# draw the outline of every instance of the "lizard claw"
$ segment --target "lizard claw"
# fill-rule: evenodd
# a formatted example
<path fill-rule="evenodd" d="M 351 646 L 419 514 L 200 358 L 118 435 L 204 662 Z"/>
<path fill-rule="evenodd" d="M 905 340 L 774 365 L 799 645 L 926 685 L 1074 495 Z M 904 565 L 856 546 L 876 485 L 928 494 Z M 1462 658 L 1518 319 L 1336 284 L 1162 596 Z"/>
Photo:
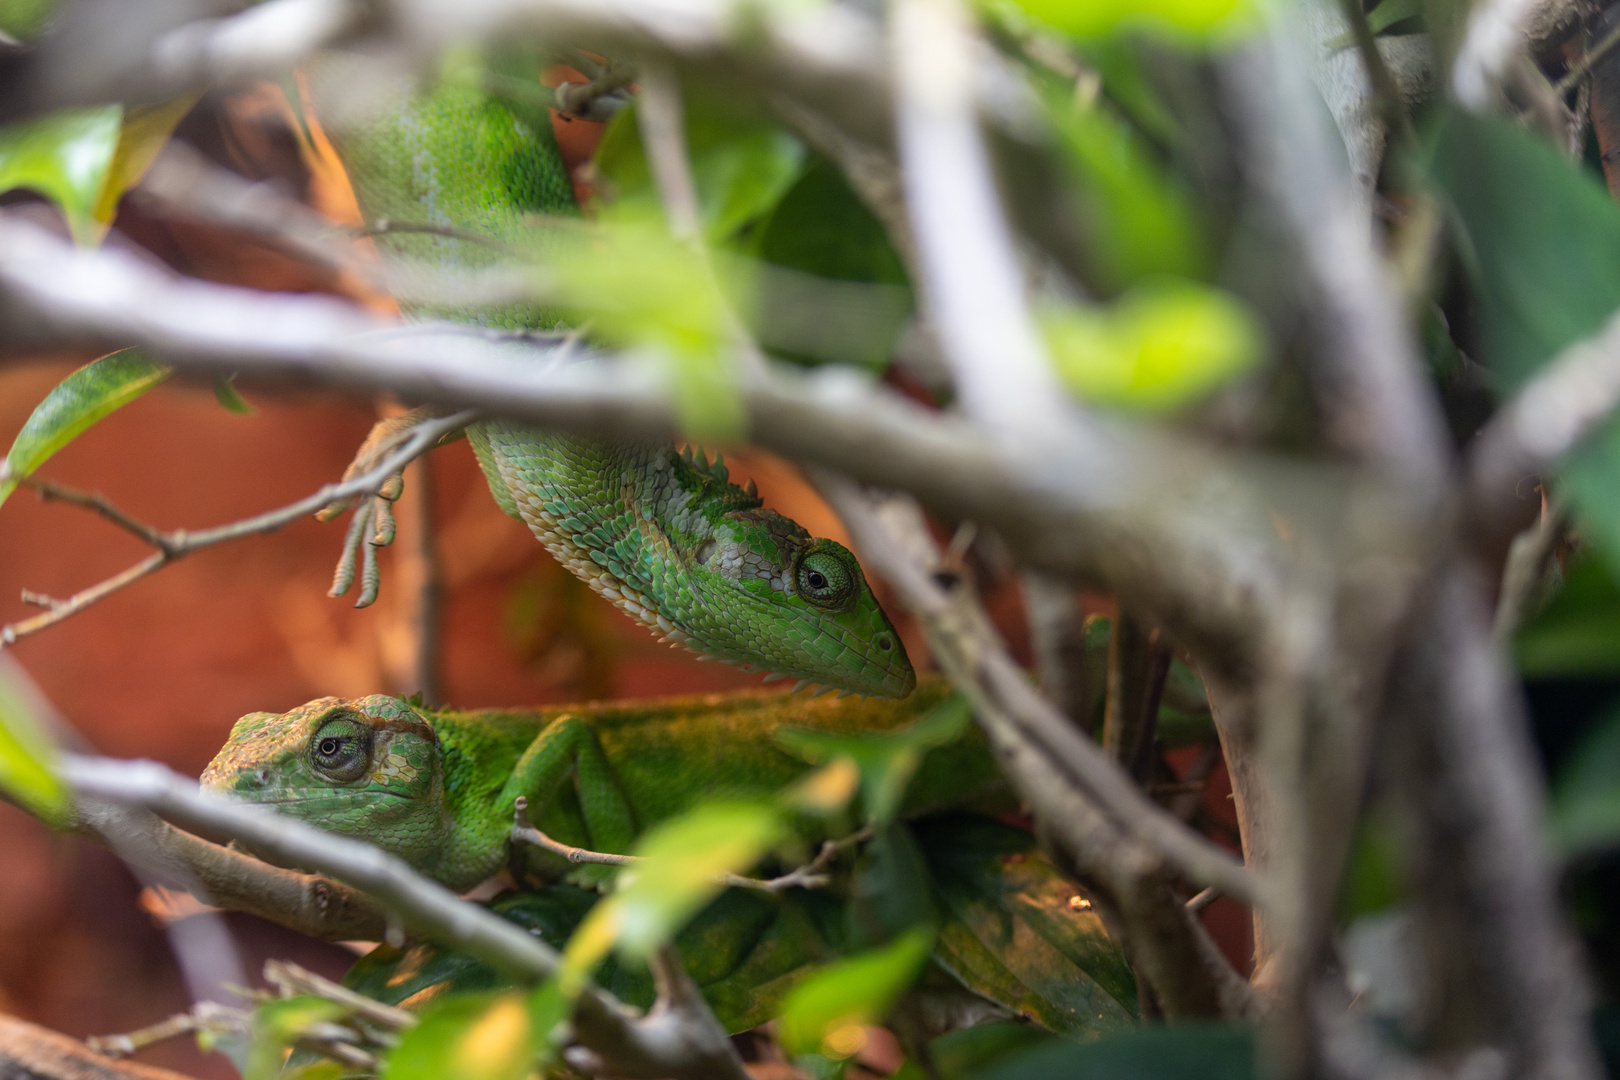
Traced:
<path fill-rule="evenodd" d="M 354 585 L 358 571 L 360 591 L 355 607 L 368 607 L 378 599 L 381 578 L 375 549 L 391 545 L 396 537 L 396 524 L 392 504 L 404 493 L 403 471 L 390 475 L 373 494 L 363 494 L 335 500 L 315 513 L 316 519 L 324 522 L 333 520 L 353 507 L 354 516 L 346 535 L 328 595 L 334 598 L 344 595 Z M 345 471 L 343 479 L 349 480 L 371 471 L 408 436 L 410 430 L 436 414 L 427 406 L 378 421 Z"/>

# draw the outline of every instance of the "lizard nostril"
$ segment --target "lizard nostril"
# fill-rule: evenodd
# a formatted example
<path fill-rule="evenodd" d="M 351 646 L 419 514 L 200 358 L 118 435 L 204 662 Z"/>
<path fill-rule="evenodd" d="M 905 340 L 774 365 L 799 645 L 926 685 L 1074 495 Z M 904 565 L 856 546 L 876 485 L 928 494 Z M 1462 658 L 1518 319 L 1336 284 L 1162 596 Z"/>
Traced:
<path fill-rule="evenodd" d="M 253 769 L 249 775 L 249 780 L 253 786 L 262 788 L 268 785 L 270 778 L 270 771 L 266 768 L 262 768 Z"/>

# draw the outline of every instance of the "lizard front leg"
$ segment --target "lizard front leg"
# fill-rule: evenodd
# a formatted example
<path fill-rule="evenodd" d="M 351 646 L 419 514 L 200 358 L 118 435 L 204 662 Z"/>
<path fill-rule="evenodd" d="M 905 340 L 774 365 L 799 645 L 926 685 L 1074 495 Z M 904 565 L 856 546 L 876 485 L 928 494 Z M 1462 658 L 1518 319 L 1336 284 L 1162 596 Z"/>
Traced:
<path fill-rule="evenodd" d="M 615 854 L 626 854 L 637 832 L 633 814 L 593 728 L 577 717 L 563 715 L 548 725 L 523 753 L 497 799 L 502 819 L 510 822 L 518 795 L 526 797 L 534 818 L 538 819 L 572 777 L 584 821 L 590 850 Z M 611 879 L 614 868 L 601 865 L 584 865 L 568 876 L 574 883 L 598 886 Z"/>

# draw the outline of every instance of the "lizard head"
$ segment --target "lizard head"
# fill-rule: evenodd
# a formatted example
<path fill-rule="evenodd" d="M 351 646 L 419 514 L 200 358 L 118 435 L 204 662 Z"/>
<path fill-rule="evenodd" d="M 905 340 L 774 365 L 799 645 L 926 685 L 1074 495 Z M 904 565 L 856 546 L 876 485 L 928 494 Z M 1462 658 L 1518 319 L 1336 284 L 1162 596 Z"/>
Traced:
<path fill-rule="evenodd" d="M 727 512 L 696 554 L 699 569 L 718 579 L 706 595 L 709 599 L 691 621 L 703 631 L 703 650 L 735 663 L 763 668 L 780 675 L 878 697 L 905 697 L 915 687 L 915 675 L 898 634 L 875 598 L 853 553 L 833 540 L 813 538 L 799 525 L 767 509 L 749 508 Z"/>
<path fill-rule="evenodd" d="M 205 788 L 257 804 L 331 832 L 368 841 L 416 865 L 443 844 L 449 827 L 443 811 L 441 757 L 435 731 L 419 714 L 397 698 L 375 695 L 352 701 L 329 697 L 315 700 L 284 714 L 250 713 L 235 723 L 228 740 L 200 778 Z"/>

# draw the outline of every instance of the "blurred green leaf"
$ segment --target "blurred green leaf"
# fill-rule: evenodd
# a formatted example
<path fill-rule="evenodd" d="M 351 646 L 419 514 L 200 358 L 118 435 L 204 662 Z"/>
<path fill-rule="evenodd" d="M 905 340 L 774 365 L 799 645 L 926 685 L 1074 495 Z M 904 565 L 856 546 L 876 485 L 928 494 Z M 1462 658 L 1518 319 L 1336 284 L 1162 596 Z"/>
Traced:
<path fill-rule="evenodd" d="M 626 956 L 644 960 L 672 938 L 689 919 L 724 889 L 720 876 L 749 868 L 783 836 L 783 823 L 774 808 L 752 803 L 712 803 L 656 825 L 639 839 L 632 853 L 643 860 L 620 871 L 615 892 L 591 910 L 570 941 L 564 957 L 564 989 L 572 994 L 611 948 Z"/>
<path fill-rule="evenodd" d="M 175 127 L 201 96 L 199 91 L 163 102 L 125 107 L 115 149 L 90 213 L 94 238 L 99 240 L 114 219 L 119 201 L 128 189 L 138 183 L 170 136 Z"/>
<path fill-rule="evenodd" d="M 55 751 L 36 714 L 31 685 L 18 665 L 7 656 L 0 656 L 0 788 L 34 814 L 59 827 L 65 824 L 71 808 L 70 796 L 53 771 Z"/>
<path fill-rule="evenodd" d="M 42 33 L 58 8 L 58 0 L 0 0 L 0 31 L 20 41 L 31 41 Z"/>
<path fill-rule="evenodd" d="M 236 375 L 215 378 L 213 387 L 216 399 L 223 408 L 239 415 L 252 415 L 254 411 L 252 407 L 240 394 L 234 384 Z"/>
<path fill-rule="evenodd" d="M 1262 332 L 1255 317 L 1232 295 L 1213 288 L 1189 283 L 1164 282 L 1136 288 L 1108 309 L 1052 308 L 1043 314 L 1042 325 L 1060 377 L 1072 392 L 1095 403 L 1135 409 L 1168 410 L 1188 405 L 1256 365 L 1263 353 Z"/>
<path fill-rule="evenodd" d="M 1520 673 L 1524 678 L 1546 678 L 1611 675 L 1620 672 L 1620 587 L 1605 562 L 1589 555 L 1576 560 L 1569 568 L 1562 587 L 1519 629 L 1514 642 L 1514 651 Z"/>
<path fill-rule="evenodd" d="M 1570 757 L 1552 787 L 1549 810 L 1549 824 L 1558 849 L 1565 857 L 1574 857 L 1615 846 L 1620 840 L 1620 709 L 1611 709 Z"/>
<path fill-rule="evenodd" d="M 928 955 L 934 935 L 930 927 L 915 927 L 888 945 L 838 962 L 806 979 L 788 995 L 778 1021 L 777 1038 L 785 1050 L 792 1055 L 817 1054 L 833 1059 L 848 1058 L 863 1044 L 851 1038 L 851 1029 L 880 1022 L 915 978 Z"/>
<path fill-rule="evenodd" d="M 983 818 L 954 814 L 917 824 L 915 831 L 947 916 L 936 944 L 936 958 L 965 986 L 1059 1033 L 1084 1037 L 1134 1027 L 1138 1019 L 1134 977 L 1120 947 L 1109 937 L 1097 912 L 1039 852 L 1030 833 Z"/>
<path fill-rule="evenodd" d="M 1023 11 L 1058 30 L 1082 39 L 1099 37 L 1123 30 L 1148 30 L 1189 42 L 1222 42 L 1258 26 L 1260 6 L 1253 0 L 1094 0 L 1082 4 L 1069 0 L 1013 0 Z"/>
<path fill-rule="evenodd" d="M 1393 36 L 1422 32 L 1423 0 L 1383 0 L 1366 16 L 1368 25 L 1374 36 L 1384 35 Z M 1355 38 L 1353 30 L 1330 40 L 1326 47 L 1334 49 L 1355 48 Z"/>
<path fill-rule="evenodd" d="M 1595 179 L 1564 159 L 1555 148 L 1507 120 L 1454 108 L 1444 111 L 1434 137 L 1429 173 L 1452 211 L 1465 243 L 1465 257 L 1476 288 L 1482 362 L 1495 371 L 1507 389 L 1515 388 L 1561 349 L 1599 330 L 1620 302 L 1620 209 Z"/>
<path fill-rule="evenodd" d="M 966 732 L 972 720 L 972 710 L 966 698 L 956 693 L 916 722 L 894 732 L 853 735 L 842 735 L 799 729 L 782 729 L 775 734 L 778 742 L 814 765 L 830 762 L 841 756 L 853 760 L 860 769 L 865 807 L 869 821 L 886 824 L 899 812 L 909 783 L 929 750 L 952 744 Z"/>
<path fill-rule="evenodd" d="M 835 955 L 827 936 L 837 916 L 836 901 L 819 893 L 796 891 L 777 898 L 731 888 L 702 910 L 674 939 L 684 965 L 728 1032 L 745 1030 L 771 1019 L 786 992 L 814 966 L 827 963 Z M 417 1009 L 443 995 L 492 990 L 511 985 L 506 977 L 464 953 L 428 942 L 401 950 L 382 945 L 357 961 L 343 980 L 344 985 L 387 1003 Z M 599 895 L 569 884 L 504 894 L 491 903 L 490 908 L 560 950 Z M 597 983 L 636 1008 L 652 1006 L 655 991 L 644 967 L 608 957 L 596 974 Z"/>
<path fill-rule="evenodd" d="M 1508 121 L 1458 109 L 1445 110 L 1434 138 L 1430 174 L 1451 207 L 1474 284 L 1481 357 L 1511 392 L 1560 351 L 1599 330 L 1620 305 L 1620 209 L 1594 177 L 1564 159 L 1556 149 Z M 1562 467 L 1562 486 L 1592 538 L 1612 567 L 1620 567 L 1620 500 L 1614 497 L 1620 481 L 1620 424 L 1611 422 L 1568 457 Z"/>
<path fill-rule="evenodd" d="M 805 147 L 796 137 L 756 116 L 743 115 L 718 103 L 698 102 L 700 107 L 687 110 L 686 138 L 706 241 L 718 246 L 772 210 L 797 177 L 805 160 Z M 606 213 L 613 214 L 615 204 L 656 204 L 658 198 L 640 139 L 635 104 L 620 110 L 611 122 L 595 157 L 599 184 L 614 194 Z"/>
<path fill-rule="evenodd" d="M 1367 812 L 1356 824 L 1341 883 L 1337 917 L 1346 923 L 1360 917 L 1389 910 L 1401 902 L 1407 895 L 1406 859 L 1398 823 L 1390 813 Z"/>
<path fill-rule="evenodd" d="M 73 372 L 35 408 L 14 441 L 0 470 L 0 505 L 11 495 L 21 477 L 26 477 L 78 435 L 101 418 L 133 400 L 168 377 L 169 369 L 147 361 L 135 352 L 125 351 L 101 358 Z"/>
<path fill-rule="evenodd" d="M 1099 287 L 1116 292 L 1144 280 L 1167 275 L 1197 279 L 1209 275 L 1207 242 L 1187 192 L 1155 159 L 1140 136 L 1105 105 L 1077 103 L 1072 86 L 1054 79 L 1042 82 L 1042 97 L 1073 179 L 1080 218 Z"/>
<path fill-rule="evenodd" d="M 384 1080 L 521 1080 L 531 1071 L 540 1045 L 524 996 L 517 991 L 447 996 L 434 1001 L 422 1010 L 420 1023 L 402 1033 L 398 1047 L 389 1055 L 381 1074 Z"/>
<path fill-rule="evenodd" d="M 1087 1044 L 1055 1043 L 1039 1047 L 973 1074 L 975 1080 L 1252 1080 L 1257 1074 L 1253 1033 L 1248 1028 L 1228 1025 L 1190 1023 L 1153 1027 L 1112 1036 Z"/>
<path fill-rule="evenodd" d="M 928 1045 L 928 1054 L 934 1072 L 931 1076 L 915 1063 L 909 1061 L 893 1075 L 892 1080 L 964 1080 L 1004 1060 L 1054 1042 L 1054 1036 L 1033 1025 L 1007 1022 L 983 1024 L 946 1033 L 931 1040 Z"/>
<path fill-rule="evenodd" d="M 37 119 L 16 122 L 0 129 L 0 192 L 21 188 L 33 190 L 52 200 L 62 212 L 76 241 L 93 244 L 103 232 L 93 216 L 104 185 L 110 175 L 119 139 L 122 111 L 118 104 L 60 111 Z"/>
<path fill-rule="evenodd" d="M 616 221 L 560 233 L 551 259 L 559 298 L 590 320 L 593 333 L 608 341 L 627 346 L 655 346 L 671 366 L 672 386 L 683 433 L 695 441 L 728 442 L 741 434 L 744 414 L 735 381 L 730 302 L 717 281 L 712 262 L 690 244 L 674 240 L 660 224 L 644 220 Z M 740 278 L 727 283 L 737 292 L 746 293 L 748 283 Z"/>
<path fill-rule="evenodd" d="M 752 304 L 741 309 L 744 319 L 765 347 L 799 361 L 839 361 L 879 369 L 885 366 L 913 308 L 907 274 L 882 225 L 849 186 L 838 166 L 815 155 L 752 235 L 747 251 L 765 263 Z"/>
<path fill-rule="evenodd" d="M 316 997 L 295 997 L 265 1001 L 254 1010 L 251 1042 L 243 1072 L 243 1080 L 272 1080 L 281 1073 L 288 1047 L 313 1026 L 338 1020 L 348 1013 L 346 1007 L 336 1002 Z"/>

